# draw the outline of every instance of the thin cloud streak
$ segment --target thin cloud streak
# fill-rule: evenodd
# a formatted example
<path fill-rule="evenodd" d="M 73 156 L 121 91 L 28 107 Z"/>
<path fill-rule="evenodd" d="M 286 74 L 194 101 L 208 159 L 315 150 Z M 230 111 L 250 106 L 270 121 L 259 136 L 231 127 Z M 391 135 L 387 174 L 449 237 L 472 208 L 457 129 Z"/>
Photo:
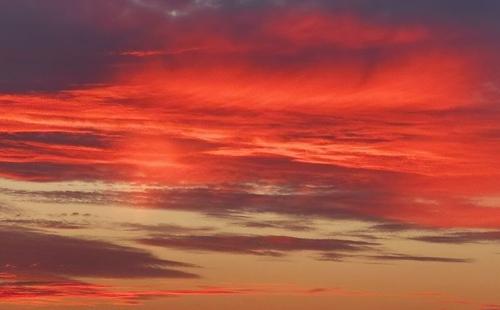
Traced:
<path fill-rule="evenodd" d="M 367 250 L 378 244 L 362 241 L 358 241 L 335 239 L 310 239 L 285 236 L 251 236 L 229 235 L 203 235 L 195 236 L 190 236 L 154 237 L 139 239 L 138 243 L 149 245 L 182 249 L 200 251 L 209 251 L 270 256 L 281 256 L 288 252 L 299 251 L 335 251 L 346 252 Z"/>

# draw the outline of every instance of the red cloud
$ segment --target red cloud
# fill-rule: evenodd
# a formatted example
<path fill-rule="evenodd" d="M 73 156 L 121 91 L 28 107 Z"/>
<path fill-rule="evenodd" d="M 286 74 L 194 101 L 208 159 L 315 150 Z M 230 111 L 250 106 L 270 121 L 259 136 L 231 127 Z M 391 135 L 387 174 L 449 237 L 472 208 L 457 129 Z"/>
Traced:
<path fill-rule="evenodd" d="M 254 289 L 232 288 L 209 288 L 185 290 L 129 290 L 106 286 L 71 281 L 51 282 L 13 282 L 0 283 L 0 303 L 9 304 L 32 304 L 37 305 L 58 304 L 87 306 L 91 306 L 104 303 L 109 304 L 132 305 L 140 304 L 142 300 L 165 297 L 196 296 L 235 295 L 241 295 L 254 293 Z"/>
<path fill-rule="evenodd" d="M 93 17 L 83 16 L 79 23 L 92 19 L 104 32 L 117 40 L 115 50 L 106 50 L 104 54 L 117 65 L 107 83 L 52 93 L 12 93 L 0 95 L 1 127 L 0 176 L 27 180 L 96 180 L 153 183 L 175 186 L 185 184 L 192 188 L 211 187 L 213 192 L 205 205 L 222 206 L 222 210 L 261 210 L 265 200 L 267 210 L 328 216 L 339 214 L 363 218 L 389 219 L 424 225 L 451 227 L 497 227 L 500 223 L 498 210 L 476 202 L 498 195 L 499 110 L 493 103 L 500 97 L 496 87 L 495 44 L 470 34 L 479 30 L 456 25 L 457 36 L 448 36 L 450 23 L 387 20 L 367 16 L 355 10 L 274 7 L 235 11 L 220 19 L 225 10 L 197 11 L 176 20 L 161 17 L 145 8 L 107 25 L 99 14 Z M 345 195 L 340 198 L 328 193 L 291 193 L 309 206 L 297 206 L 290 198 L 279 203 L 270 195 L 243 193 L 245 206 L 230 198 L 239 195 L 238 187 L 248 183 L 324 188 L 334 186 Z M 151 27 L 146 37 L 127 37 L 133 44 L 122 44 L 122 36 L 143 22 Z M 161 193 L 139 200 L 157 208 L 169 205 Z M 182 187 L 176 195 L 186 200 L 174 207 L 197 209 L 187 203 L 200 197 L 185 197 Z M 473 51 L 461 43 L 468 38 L 481 45 Z M 220 184 L 229 185 L 229 195 L 218 190 Z M 114 3 L 105 8 L 111 11 L 119 9 Z"/>

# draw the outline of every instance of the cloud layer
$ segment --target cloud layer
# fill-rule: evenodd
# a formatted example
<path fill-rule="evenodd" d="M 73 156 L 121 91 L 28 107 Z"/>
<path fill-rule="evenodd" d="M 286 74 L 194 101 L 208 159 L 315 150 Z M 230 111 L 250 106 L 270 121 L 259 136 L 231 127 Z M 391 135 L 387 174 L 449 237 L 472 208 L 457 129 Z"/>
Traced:
<path fill-rule="evenodd" d="M 0 299 L 47 299 L 52 295 L 78 299 L 93 296 L 114 303 L 174 295 L 237 294 L 248 292 L 237 288 L 180 290 L 151 289 L 143 292 L 79 281 L 75 278 L 117 279 L 172 278 L 198 280 L 192 264 L 163 258 L 165 251 L 219 255 L 240 254 L 254 256 L 316 255 L 316 261 L 387 263 L 437 263 L 476 266 L 477 261 L 456 254 L 428 255 L 427 249 L 437 245 L 486 246 L 500 241 L 500 104 L 500 2 L 493 0 L 402 1 L 398 0 L 242 0 L 88 0 L 0 1 L 1 39 L 0 68 Z M 129 224 L 118 215 L 106 227 L 89 213 L 105 214 L 112 206 L 124 214 L 132 208 L 154 210 L 159 217 Z M 169 211 L 187 211 L 217 225 L 159 222 Z M 44 210 L 78 209 L 77 216 L 60 217 Z M 118 241 L 102 233 L 109 228 L 124 233 Z M 494 300 L 483 308 L 496 308 Z M 414 244 L 423 247 L 409 251 Z"/>

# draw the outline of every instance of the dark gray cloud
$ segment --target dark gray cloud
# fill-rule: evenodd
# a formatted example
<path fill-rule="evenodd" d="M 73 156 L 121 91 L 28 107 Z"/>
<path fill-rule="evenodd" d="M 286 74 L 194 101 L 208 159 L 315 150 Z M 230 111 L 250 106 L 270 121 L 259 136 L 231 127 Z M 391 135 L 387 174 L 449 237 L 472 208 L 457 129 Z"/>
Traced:
<path fill-rule="evenodd" d="M 280 257 L 295 251 L 312 251 L 322 253 L 317 259 L 323 261 L 331 261 L 340 262 L 355 259 L 382 261 L 404 261 L 450 263 L 469 263 L 473 260 L 461 258 L 428 256 L 401 254 L 399 253 L 379 254 L 380 244 L 376 242 L 358 241 L 343 239 L 314 239 L 275 235 L 258 236 L 254 235 L 216 234 L 214 235 L 174 235 L 170 236 L 156 235 L 136 240 L 142 244 L 161 247 L 195 251 L 202 251 L 252 255 Z M 367 255 L 362 252 L 368 252 L 377 253 L 372 255 Z"/>
<path fill-rule="evenodd" d="M 340 11 L 351 10 L 358 12 L 363 12 L 370 15 L 377 15 L 382 14 L 387 18 L 407 18 L 411 16 L 418 17 L 426 16 L 428 18 L 442 19 L 452 18 L 462 22 L 464 18 L 469 19 L 493 19 L 497 16 L 493 15 L 500 10 L 500 6 L 498 2 L 494 0 L 479 0 L 475 1 L 463 0 L 445 0 L 435 1 L 431 0 L 411 1 L 385 0 L 314 0 L 305 2 L 300 0 L 246 0 L 242 1 L 222 0 L 206 0 L 202 1 L 188 0 L 129 0 L 129 2 L 143 8 L 155 9 L 184 10 L 195 7 L 200 9 L 205 8 L 216 8 L 224 10 L 240 10 L 290 7 L 313 8 L 322 8 L 326 10 L 336 10 Z"/>
<path fill-rule="evenodd" d="M 28 0 L 13 1 L 0 1 L 0 17 L 2 24 L 0 35 L 2 42 L 2 55 L 0 63 L 3 69 L 0 75 L 0 92 L 51 91 L 79 87 L 89 84 L 105 83 L 113 72 L 113 67 L 121 63 L 121 59 L 111 55 L 113 51 L 141 46 L 147 48 L 149 44 L 137 42 L 140 35 L 145 35 L 154 18 L 141 18 L 141 12 L 130 11 L 125 1 L 69 1 L 53 0 L 44 1 Z M 126 25 L 127 21 L 139 20 L 144 28 L 133 25 L 128 29 Z"/>
<path fill-rule="evenodd" d="M 167 234 L 175 234 L 198 233 L 206 233 L 214 231 L 214 228 L 208 227 L 192 227 L 182 226 L 170 224 L 162 224 L 152 225 L 136 223 L 124 223 L 119 226 L 124 229 L 128 230 L 153 234 L 158 234 L 162 235 Z"/>
<path fill-rule="evenodd" d="M 313 230 L 313 224 L 308 222 L 306 219 L 303 218 L 299 219 L 290 220 L 292 219 L 284 220 L 259 220 L 261 221 L 243 220 L 233 224 L 246 227 L 259 229 L 260 228 L 267 228 L 280 229 L 292 231 L 304 231 Z"/>
<path fill-rule="evenodd" d="M 124 191 L 116 190 L 107 190 L 91 192 L 85 191 L 3 191 L 8 194 L 23 199 L 65 204 L 69 202 L 84 204 L 113 205 L 130 205 L 132 200 L 135 206 L 157 209 L 193 211 L 216 217 L 226 218 L 235 224 L 253 228 L 272 228 L 293 231 L 304 231 L 312 228 L 311 221 L 316 218 L 339 219 L 351 219 L 369 222 L 380 223 L 382 216 L 375 215 L 379 210 L 396 209 L 411 199 L 387 189 L 386 183 L 399 182 L 400 175 L 396 173 L 374 172 L 361 169 L 352 169 L 322 165 L 298 163 L 282 158 L 255 157 L 241 160 L 240 165 L 232 166 L 230 159 L 212 166 L 218 167 L 263 180 L 278 176 L 276 183 L 239 183 L 237 179 L 234 183 L 216 184 L 208 184 L 204 186 L 177 186 Z M 241 216 L 247 213 L 260 213 L 267 212 L 284 215 L 289 218 L 277 220 L 257 221 Z M 127 229 L 164 231 L 172 233 L 185 233 L 177 228 L 162 225 L 157 227 L 126 226 Z M 72 170 L 74 172 L 92 173 L 95 166 L 88 169 Z M 307 180 L 316 185 L 300 184 L 299 179 Z M 357 177 L 353 181 L 353 172 Z M 286 183 L 280 179 L 288 179 Z M 109 174 L 114 178 L 118 175 Z M 372 229 L 369 233 L 376 231 Z M 69 172 L 61 169 L 65 173 Z"/>
<path fill-rule="evenodd" d="M 348 240 L 336 239 L 313 239 L 284 236 L 256 236 L 234 235 L 191 235 L 189 236 L 153 237 L 139 239 L 138 242 L 149 245 L 198 251 L 208 251 L 269 256 L 281 256 L 288 252 L 299 251 L 337 251 L 344 252 L 361 251 L 369 249 L 378 244 L 370 242 Z"/>
<path fill-rule="evenodd" d="M 473 261 L 469 259 L 457 258 L 444 257 L 424 256 L 418 256 L 402 254 L 387 254 L 385 255 L 380 255 L 366 256 L 366 258 L 374 260 L 383 261 L 402 261 L 425 262 L 449 263 L 470 263 Z"/>
<path fill-rule="evenodd" d="M 26 162 L 4 161 L 0 163 L 0 170 L 3 176 L 9 176 L 31 181 L 65 181 L 88 180 L 94 180 L 98 179 L 102 180 L 119 179 L 120 177 L 125 180 L 125 172 L 122 175 L 121 171 L 125 171 L 130 167 L 126 165 L 110 163 L 104 164 L 87 163 L 83 164 L 77 163 L 58 163 L 50 161 L 36 161 Z"/>
<path fill-rule="evenodd" d="M 175 48 L 182 37 L 195 37 L 195 43 L 216 33 L 237 45 L 254 40 L 272 45 L 283 44 L 283 38 L 268 37 L 259 27 L 261 21 L 269 16 L 278 16 L 275 10 L 312 9 L 323 12 L 348 12 L 364 16 L 365 19 L 387 24 L 435 24 L 454 25 L 455 31 L 442 35 L 441 40 L 451 40 L 461 33 L 469 43 L 476 40 L 491 41 L 499 32 L 498 16 L 500 9 L 499 1 L 489 0 L 470 1 L 466 0 L 418 1 L 377 0 L 281 1 L 177 1 L 141 0 L 119 1 L 79 0 L 75 1 L 53 0 L 42 1 L 30 0 L 0 1 L 0 17 L 2 24 L 0 35 L 2 45 L 0 83 L 0 92 L 52 91 L 82 87 L 110 82 L 118 67 L 134 66 L 144 61 L 138 58 L 119 55 L 124 51 L 164 49 L 166 45 Z M 381 53 L 382 47 L 372 50 L 362 51 L 365 59 L 369 62 L 395 56 L 390 52 Z M 256 55 L 252 56 L 256 63 L 279 64 L 285 55 Z M 310 62 L 317 56 L 320 49 L 313 52 L 299 53 L 296 60 L 288 59 L 287 64 Z M 326 49 L 322 55 L 337 55 L 342 62 L 343 53 L 335 53 L 335 49 Z M 168 66 L 176 63 L 171 56 L 163 59 Z M 464 29 L 456 30 L 457 25 Z"/>
<path fill-rule="evenodd" d="M 218 170 L 225 175 L 242 176 L 241 180 L 236 179 L 229 183 L 206 186 L 176 186 L 169 188 L 123 191 L 110 190 L 91 192 L 67 191 L 10 191 L 9 194 L 25 198 L 58 203 L 72 202 L 98 204 L 121 204 L 128 205 L 132 201 L 140 201 L 142 206 L 161 209 L 175 209 L 201 212 L 215 216 L 227 217 L 245 212 L 271 212 L 303 217 L 323 217 L 339 219 L 355 219 L 369 221 L 379 221 L 378 217 L 369 215 L 369 211 L 385 208 L 405 202 L 405 197 L 394 195 L 392 191 L 384 188 L 388 183 L 397 182 L 402 178 L 402 174 L 388 172 L 346 168 L 328 165 L 302 163 L 286 158 L 261 155 L 252 157 L 234 158 L 215 157 L 209 158 L 213 162 L 190 162 L 201 166 L 222 167 Z M 91 180 L 100 176 L 104 180 L 112 178 L 121 179 L 120 171 L 126 171 L 127 167 L 118 165 L 72 165 L 41 163 L 14 163 L 10 165 L 0 162 L 0 167 L 4 166 L 4 173 L 9 172 L 35 179 L 49 177 L 53 180 Z M 307 229 L 307 223 L 277 222 L 258 223 L 261 225 L 288 228 L 295 230 Z M 271 183 L 277 192 L 258 192 Z M 307 180 L 312 184 L 301 184 L 301 180 Z M 251 222 L 241 224 L 253 226 Z M 256 180 L 254 184 L 247 183 Z M 353 174 L 357 176 L 353 181 Z"/>
<path fill-rule="evenodd" d="M 64 132 L 2 132 L 0 135 L 0 149 L 10 147 L 23 148 L 23 146 L 30 149 L 34 149 L 34 146 L 29 143 L 37 143 L 50 145 L 73 146 L 77 146 L 99 148 L 105 148 L 109 147 L 113 140 L 106 136 L 87 132 L 78 133 Z"/>
<path fill-rule="evenodd" d="M 91 226 L 87 223 L 83 223 L 58 220 L 34 219 L 21 218 L 12 218 L 8 219 L 0 219 L 0 224 L 22 226 L 47 229 L 82 229 Z"/>
<path fill-rule="evenodd" d="M 444 234 L 436 235 L 427 235 L 410 238 L 413 240 L 436 243 L 463 244 L 468 243 L 497 242 L 500 242 L 500 231 L 485 231 L 481 232 L 475 231 L 461 232 Z"/>
<path fill-rule="evenodd" d="M 408 223 L 402 223 L 386 222 L 388 223 L 384 223 L 373 225 L 370 229 L 375 231 L 388 232 L 396 232 L 396 233 L 400 232 L 416 230 L 423 230 L 427 228 L 423 227 L 414 224 Z"/>
<path fill-rule="evenodd" d="M 398 253 L 369 255 L 348 255 L 336 253 L 327 252 L 322 254 L 318 259 L 323 261 L 327 261 L 340 262 L 351 260 L 368 260 L 372 261 L 395 262 L 401 262 L 408 261 L 412 262 L 435 263 L 472 263 L 474 260 L 463 258 L 444 257 L 436 256 L 428 256 L 414 255 L 402 254 Z"/>
<path fill-rule="evenodd" d="M 48 274 L 60 276 L 94 277 L 109 278 L 145 278 L 154 277 L 193 278 L 194 274 L 179 270 L 177 268 L 193 267 L 191 265 L 179 262 L 160 259 L 146 252 L 132 248 L 117 245 L 101 241 L 81 239 L 70 237 L 66 237 L 24 230 L 17 230 L 9 227 L 0 229 L 2 237 L 0 241 L 0 260 L 1 272 L 28 274 Z"/>

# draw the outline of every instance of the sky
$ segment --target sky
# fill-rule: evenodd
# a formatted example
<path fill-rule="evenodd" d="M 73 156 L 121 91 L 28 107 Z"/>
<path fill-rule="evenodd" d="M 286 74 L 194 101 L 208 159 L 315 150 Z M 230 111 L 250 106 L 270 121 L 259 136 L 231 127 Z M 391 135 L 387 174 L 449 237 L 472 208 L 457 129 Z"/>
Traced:
<path fill-rule="evenodd" d="M 275 309 L 500 310 L 500 155 L 500 1 L 490 0 L 85 0 L 0 0 L 0 309 L 134 309 L 157 310 Z"/>

